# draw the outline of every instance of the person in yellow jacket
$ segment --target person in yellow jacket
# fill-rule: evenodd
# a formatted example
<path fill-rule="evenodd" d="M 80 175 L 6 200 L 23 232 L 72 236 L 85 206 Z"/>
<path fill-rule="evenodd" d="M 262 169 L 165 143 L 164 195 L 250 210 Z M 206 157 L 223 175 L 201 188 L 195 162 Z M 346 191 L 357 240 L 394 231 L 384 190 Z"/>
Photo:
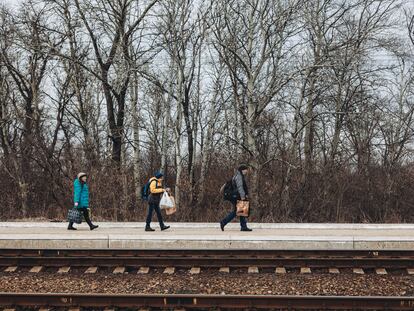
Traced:
<path fill-rule="evenodd" d="M 150 178 L 149 193 L 148 201 L 149 205 L 148 214 L 147 214 L 145 231 L 156 231 L 150 227 L 151 222 L 154 209 L 155 211 L 162 231 L 171 227 L 166 225 L 165 225 L 163 221 L 161 212 L 160 207 L 160 203 L 162 194 L 166 191 L 170 191 L 170 188 L 163 188 L 163 175 L 161 172 L 157 172 L 154 177 Z"/>

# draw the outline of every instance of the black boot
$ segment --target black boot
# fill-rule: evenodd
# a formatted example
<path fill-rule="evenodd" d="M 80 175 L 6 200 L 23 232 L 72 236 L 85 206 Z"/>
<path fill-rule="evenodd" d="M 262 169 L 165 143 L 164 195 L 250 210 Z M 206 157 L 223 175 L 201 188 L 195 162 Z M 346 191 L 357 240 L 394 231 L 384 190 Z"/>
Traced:
<path fill-rule="evenodd" d="M 86 210 L 84 213 L 85 222 L 86 221 L 90 228 L 90 230 L 93 230 L 99 227 L 98 225 L 94 225 L 91 221 L 89 217 L 89 214 Z"/>
<path fill-rule="evenodd" d="M 148 223 L 145 228 L 145 231 L 150 232 L 156 231 L 154 230 L 156 229 L 152 229 Z"/>
<path fill-rule="evenodd" d="M 90 225 L 90 230 L 93 230 L 99 227 L 98 225 L 93 225 L 93 223 L 91 227 Z"/>
<path fill-rule="evenodd" d="M 243 227 L 242 229 L 241 227 L 241 231 L 247 231 L 248 232 L 253 231 L 253 230 L 247 227 Z"/>
<path fill-rule="evenodd" d="M 225 224 L 221 221 L 220 224 L 221 231 L 224 231 Z"/>
<path fill-rule="evenodd" d="M 166 230 L 170 228 L 170 226 L 167 226 L 163 224 L 159 227 L 161 227 L 161 231 L 162 231 Z"/>
<path fill-rule="evenodd" d="M 74 227 L 73 226 L 73 222 L 70 222 L 68 227 L 67 230 L 78 230 Z"/>

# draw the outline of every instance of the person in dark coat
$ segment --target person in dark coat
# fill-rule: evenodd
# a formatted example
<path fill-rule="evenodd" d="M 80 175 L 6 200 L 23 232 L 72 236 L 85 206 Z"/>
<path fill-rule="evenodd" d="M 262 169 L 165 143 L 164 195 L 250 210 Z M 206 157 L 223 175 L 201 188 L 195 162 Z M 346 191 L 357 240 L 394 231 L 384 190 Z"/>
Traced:
<path fill-rule="evenodd" d="M 74 207 L 82 211 L 84 217 L 91 230 L 98 228 L 98 225 L 94 225 L 91 221 L 89 215 L 88 206 L 89 208 L 89 190 L 87 182 L 87 174 L 82 172 L 78 174 L 78 175 L 74 182 Z M 73 222 L 69 222 L 68 230 L 78 230 L 73 226 Z"/>
<path fill-rule="evenodd" d="M 238 200 L 248 200 L 248 189 L 247 184 L 245 178 L 249 171 L 249 166 L 245 164 L 241 164 L 238 168 L 236 174 L 233 176 L 232 181 L 236 191 L 231 202 L 233 206 L 233 210 L 220 222 L 220 227 L 222 231 L 224 231 L 224 227 L 236 217 L 236 205 Z M 246 217 L 240 216 L 240 221 L 241 231 L 251 231 L 253 230 L 247 227 L 247 222 Z"/>
<path fill-rule="evenodd" d="M 156 231 L 150 227 L 151 222 L 154 209 L 155 210 L 159 223 L 161 230 L 163 231 L 171 227 L 164 224 L 160 208 L 160 203 L 162 194 L 166 191 L 170 192 L 170 188 L 163 189 L 163 175 L 161 172 L 157 172 L 154 177 L 150 178 L 149 193 L 148 201 L 149 205 L 148 212 L 146 220 L 146 224 L 145 231 Z"/>

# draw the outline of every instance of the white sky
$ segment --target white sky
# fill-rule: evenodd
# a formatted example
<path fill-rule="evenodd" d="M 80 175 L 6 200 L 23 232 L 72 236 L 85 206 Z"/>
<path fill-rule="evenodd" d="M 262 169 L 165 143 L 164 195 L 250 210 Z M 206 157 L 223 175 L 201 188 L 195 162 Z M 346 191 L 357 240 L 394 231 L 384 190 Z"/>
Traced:
<path fill-rule="evenodd" d="M 22 0 L 0 0 L 0 5 L 6 5 L 6 6 L 11 8 L 16 7 L 22 2 L 24 1 Z"/>

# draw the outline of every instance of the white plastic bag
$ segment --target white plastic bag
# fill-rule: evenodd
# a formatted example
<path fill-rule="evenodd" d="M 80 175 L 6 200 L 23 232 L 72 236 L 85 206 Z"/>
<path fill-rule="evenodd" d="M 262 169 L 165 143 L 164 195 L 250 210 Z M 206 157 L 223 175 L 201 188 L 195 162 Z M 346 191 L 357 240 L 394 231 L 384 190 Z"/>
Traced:
<path fill-rule="evenodd" d="M 160 208 L 163 209 L 167 209 L 172 208 L 174 207 L 174 203 L 171 199 L 167 192 L 164 192 L 160 202 Z"/>

